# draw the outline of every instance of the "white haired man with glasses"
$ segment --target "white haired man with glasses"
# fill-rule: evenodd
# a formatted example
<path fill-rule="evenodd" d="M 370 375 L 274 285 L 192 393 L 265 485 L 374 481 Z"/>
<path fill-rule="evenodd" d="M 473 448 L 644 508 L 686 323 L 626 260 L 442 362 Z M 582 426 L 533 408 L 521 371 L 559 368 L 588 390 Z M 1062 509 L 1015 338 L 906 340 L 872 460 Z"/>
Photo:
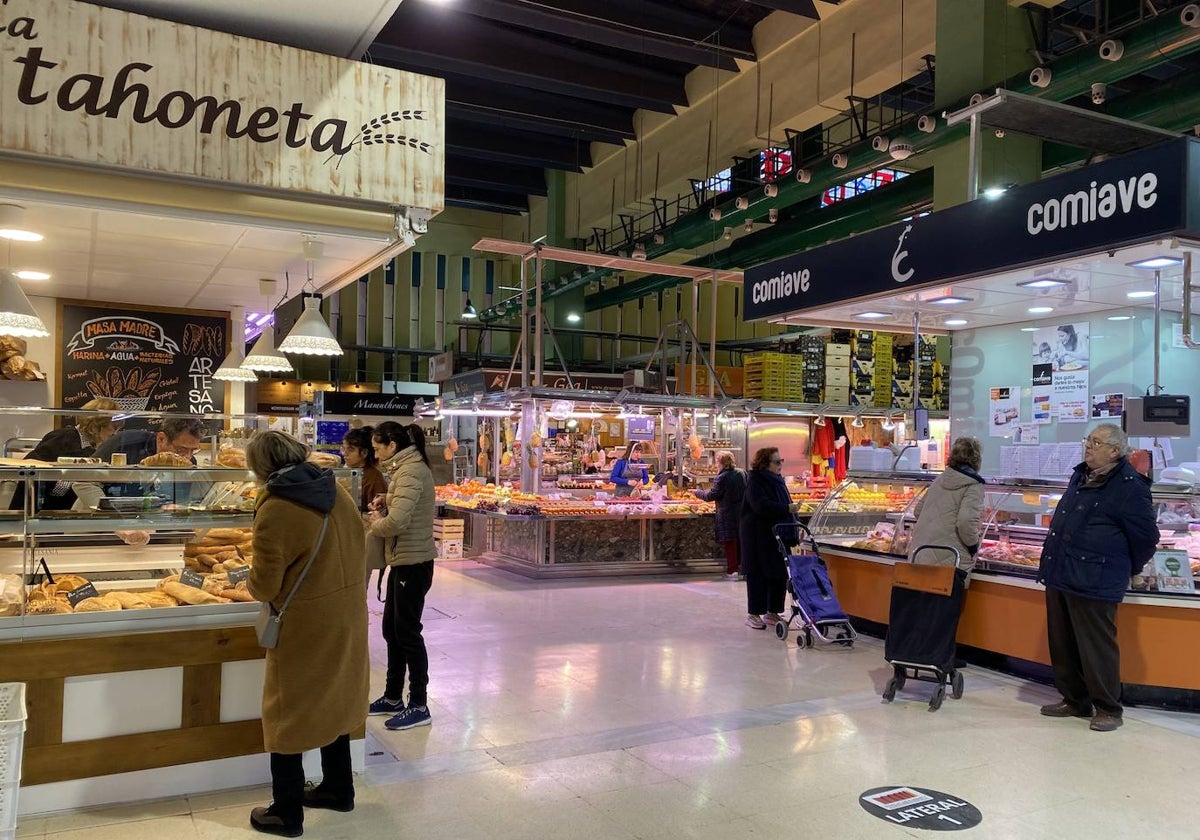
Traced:
<path fill-rule="evenodd" d="M 1045 585 L 1048 639 L 1055 684 L 1064 699 L 1042 707 L 1041 714 L 1053 717 L 1090 717 L 1092 731 L 1113 731 L 1122 724 L 1120 658 L 1115 625 L 1117 606 L 1124 598 L 1131 576 L 1139 574 L 1156 549 L 1158 534 L 1148 479 L 1136 471 L 1129 461 L 1128 438 L 1116 424 L 1100 424 L 1084 440 L 1084 460 L 1074 470 L 1066 490 L 1055 509 L 1040 560 L 1038 580 Z"/>

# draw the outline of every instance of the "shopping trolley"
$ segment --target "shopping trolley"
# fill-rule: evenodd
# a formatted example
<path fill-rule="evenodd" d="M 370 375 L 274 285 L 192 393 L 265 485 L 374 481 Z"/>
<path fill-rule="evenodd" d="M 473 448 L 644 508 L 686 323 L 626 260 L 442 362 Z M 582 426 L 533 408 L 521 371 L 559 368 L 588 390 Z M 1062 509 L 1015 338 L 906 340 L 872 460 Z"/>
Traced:
<path fill-rule="evenodd" d="M 816 642 L 850 648 L 858 635 L 834 593 L 825 562 L 821 559 L 814 536 L 802 522 L 797 522 L 774 525 L 773 533 L 788 570 L 787 588 L 791 603 L 790 614 L 775 624 L 776 637 L 785 640 L 793 621 L 797 624 L 797 645 L 802 648 L 813 648 Z"/>

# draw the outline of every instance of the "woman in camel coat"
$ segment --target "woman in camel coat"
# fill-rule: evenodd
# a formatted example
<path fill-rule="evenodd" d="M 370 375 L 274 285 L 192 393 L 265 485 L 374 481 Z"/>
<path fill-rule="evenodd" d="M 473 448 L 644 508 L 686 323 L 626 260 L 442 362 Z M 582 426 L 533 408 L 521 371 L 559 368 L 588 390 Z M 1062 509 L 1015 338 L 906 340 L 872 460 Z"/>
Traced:
<path fill-rule="evenodd" d="M 292 837 L 302 834 L 304 806 L 350 811 L 354 806 L 349 737 L 364 726 L 369 687 L 364 532 L 357 502 L 337 484 L 331 472 L 306 461 L 309 448 L 281 432 L 265 432 L 252 438 L 247 448 L 247 464 L 265 485 L 258 501 L 252 537 L 254 560 L 247 586 L 254 597 L 281 607 L 317 545 L 326 515 L 329 521 L 317 554 L 283 617 L 277 648 L 267 649 L 262 714 L 265 748 L 271 753 L 273 805 L 253 810 L 250 824 L 261 832 Z M 314 790 L 304 791 L 303 751 L 321 749 L 323 780 Z"/>

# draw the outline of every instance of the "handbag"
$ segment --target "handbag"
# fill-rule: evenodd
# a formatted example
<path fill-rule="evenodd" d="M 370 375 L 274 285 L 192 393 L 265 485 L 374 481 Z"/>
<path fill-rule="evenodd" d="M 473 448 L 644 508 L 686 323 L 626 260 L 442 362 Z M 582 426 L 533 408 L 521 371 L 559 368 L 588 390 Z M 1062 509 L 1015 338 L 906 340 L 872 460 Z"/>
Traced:
<path fill-rule="evenodd" d="M 321 547 L 328 527 L 329 515 L 326 513 L 319 537 L 308 560 L 280 609 L 276 610 L 270 601 L 262 603 L 255 624 L 256 633 L 260 646 L 266 649 L 274 649 L 278 644 L 283 617 L 304 578 L 309 570 Z"/>

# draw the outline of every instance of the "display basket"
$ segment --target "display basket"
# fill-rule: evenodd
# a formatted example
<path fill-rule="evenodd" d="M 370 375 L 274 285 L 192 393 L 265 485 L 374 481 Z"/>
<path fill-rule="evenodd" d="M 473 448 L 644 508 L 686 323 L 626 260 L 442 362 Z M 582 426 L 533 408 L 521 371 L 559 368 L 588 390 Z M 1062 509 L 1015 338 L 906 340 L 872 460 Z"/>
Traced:
<path fill-rule="evenodd" d="M 147 397 L 123 397 L 113 398 L 117 404 L 119 410 L 123 412 L 136 411 L 145 411 L 151 398 Z"/>
<path fill-rule="evenodd" d="M 15 836 L 17 813 L 17 797 L 21 775 L 21 763 L 27 715 L 25 700 L 25 683 L 2 683 L 0 687 L 0 840 L 9 840 Z"/>

